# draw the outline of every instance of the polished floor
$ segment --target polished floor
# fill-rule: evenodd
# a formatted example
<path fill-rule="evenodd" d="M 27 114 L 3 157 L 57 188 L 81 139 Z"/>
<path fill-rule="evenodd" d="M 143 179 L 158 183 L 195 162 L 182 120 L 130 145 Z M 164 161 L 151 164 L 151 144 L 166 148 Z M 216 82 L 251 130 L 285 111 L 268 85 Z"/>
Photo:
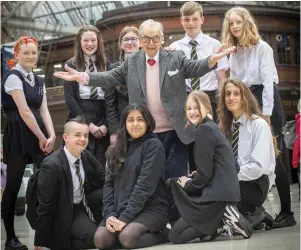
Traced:
<path fill-rule="evenodd" d="M 250 239 L 246 240 L 240 237 L 235 237 L 232 241 L 227 237 L 222 236 L 213 242 L 202 242 L 196 241 L 188 244 L 180 245 L 174 245 L 170 243 L 149 248 L 151 250 L 169 250 L 173 249 L 190 250 L 232 250 L 236 249 L 257 250 L 295 250 L 300 249 L 300 205 L 298 193 L 298 184 L 291 185 L 292 209 L 295 213 L 295 217 L 297 221 L 297 225 L 289 228 L 276 229 L 269 231 L 256 231 Z M 21 216 L 16 218 L 15 224 L 17 235 L 20 235 L 20 241 L 27 245 L 29 249 L 33 249 L 33 244 L 34 232 L 30 227 L 25 217 Z M 278 194 L 276 188 L 273 187 L 266 200 L 264 206 L 269 213 L 273 215 L 279 212 L 280 207 Z M 1 249 L 4 249 L 5 237 L 5 232 L 2 222 L 1 227 Z"/>

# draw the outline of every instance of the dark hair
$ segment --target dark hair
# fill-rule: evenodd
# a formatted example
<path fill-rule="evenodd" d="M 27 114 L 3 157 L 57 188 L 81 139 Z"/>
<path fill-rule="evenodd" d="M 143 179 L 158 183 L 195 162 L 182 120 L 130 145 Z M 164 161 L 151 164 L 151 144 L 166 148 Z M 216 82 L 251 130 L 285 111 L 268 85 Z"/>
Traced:
<path fill-rule="evenodd" d="M 119 58 L 119 62 L 121 65 L 123 61 L 124 63 L 125 57 L 125 53 L 123 49 L 121 49 L 120 45 L 121 45 L 123 37 L 128 33 L 131 32 L 135 33 L 137 35 L 137 39 L 139 37 L 139 33 L 138 28 L 137 28 L 134 26 L 128 26 L 124 27 L 120 33 L 118 41 L 118 45 L 120 52 Z"/>
<path fill-rule="evenodd" d="M 253 119 L 252 115 L 263 118 L 258 102 L 256 98 L 248 87 L 241 81 L 237 79 L 233 79 L 229 78 L 225 82 L 222 87 L 220 94 L 218 106 L 218 116 L 221 123 L 221 128 L 223 132 L 228 140 L 232 141 L 232 131 L 233 113 L 227 108 L 225 100 L 225 94 L 226 86 L 231 83 L 237 87 L 240 91 L 242 102 L 242 107 L 244 111 L 247 115 L 249 119 Z M 275 137 L 273 137 L 273 142 L 275 155 L 278 156 L 279 152 L 277 148 L 277 141 Z"/>
<path fill-rule="evenodd" d="M 65 133 L 69 132 L 70 124 L 70 123 L 75 122 L 79 124 L 83 124 L 88 126 L 87 123 L 86 118 L 85 120 L 84 116 L 78 115 L 80 116 L 77 116 L 68 120 L 65 124 L 64 127 L 64 133 Z"/>
<path fill-rule="evenodd" d="M 154 119 L 152 115 L 145 105 L 141 104 L 129 104 L 123 111 L 121 116 L 119 129 L 116 143 L 110 147 L 106 153 L 107 165 L 108 169 L 112 175 L 119 175 L 122 171 L 123 165 L 125 161 L 128 148 L 128 142 L 130 138 L 126 128 L 126 122 L 128 115 L 131 111 L 138 110 L 142 115 L 146 123 L 147 128 L 146 133 L 151 132 L 155 129 L 156 124 Z"/>
<path fill-rule="evenodd" d="M 75 56 L 74 57 L 74 61 L 75 69 L 79 71 L 85 71 L 84 56 L 81 45 L 81 40 L 83 33 L 90 31 L 95 33 L 97 37 L 97 43 L 98 45 L 97 50 L 95 55 L 96 57 L 95 62 L 95 66 L 101 71 L 106 71 L 106 59 L 103 41 L 102 36 L 96 26 L 90 25 L 84 25 L 79 31 L 76 37 L 74 49 Z"/>

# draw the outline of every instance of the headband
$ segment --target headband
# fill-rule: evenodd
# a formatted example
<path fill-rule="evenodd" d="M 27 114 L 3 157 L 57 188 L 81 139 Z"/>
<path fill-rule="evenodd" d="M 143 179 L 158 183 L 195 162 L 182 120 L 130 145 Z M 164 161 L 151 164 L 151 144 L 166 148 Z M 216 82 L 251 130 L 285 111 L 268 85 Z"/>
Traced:
<path fill-rule="evenodd" d="M 14 53 L 17 53 L 19 49 L 19 48 L 22 44 L 26 44 L 26 46 L 29 42 L 33 42 L 37 47 L 39 46 L 38 42 L 34 37 L 30 37 L 24 36 L 25 37 L 20 37 L 16 42 L 14 46 Z"/>

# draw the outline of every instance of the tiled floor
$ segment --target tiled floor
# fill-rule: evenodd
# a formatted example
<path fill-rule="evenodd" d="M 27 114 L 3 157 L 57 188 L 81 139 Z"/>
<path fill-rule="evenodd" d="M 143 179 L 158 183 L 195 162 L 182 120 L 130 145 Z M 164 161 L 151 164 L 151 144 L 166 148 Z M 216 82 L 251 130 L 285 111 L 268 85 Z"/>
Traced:
<path fill-rule="evenodd" d="M 187 250 L 185 249 L 194 250 L 200 249 L 205 250 L 232 250 L 236 249 L 259 250 L 295 250 L 300 249 L 300 205 L 298 195 L 298 184 L 291 185 L 292 203 L 292 209 L 295 213 L 295 217 L 297 221 L 298 225 L 290 228 L 276 229 L 269 231 L 260 231 L 253 234 L 252 238 L 245 240 L 240 237 L 235 237 L 235 239 L 231 240 L 227 237 L 219 237 L 215 242 L 207 242 L 201 243 L 198 241 L 192 243 L 181 245 L 174 245 L 170 243 L 149 248 L 151 250 L 167 250 L 176 249 Z M 24 216 L 16 217 L 16 231 L 19 236 L 21 241 L 28 246 L 29 249 L 33 249 L 33 242 L 34 232 L 30 227 Z M 268 212 L 269 212 L 273 215 L 279 212 L 280 207 L 278 194 L 275 186 L 269 194 L 264 206 Z M 1 227 L 1 249 L 4 249 L 5 237 L 5 232 L 2 222 Z"/>

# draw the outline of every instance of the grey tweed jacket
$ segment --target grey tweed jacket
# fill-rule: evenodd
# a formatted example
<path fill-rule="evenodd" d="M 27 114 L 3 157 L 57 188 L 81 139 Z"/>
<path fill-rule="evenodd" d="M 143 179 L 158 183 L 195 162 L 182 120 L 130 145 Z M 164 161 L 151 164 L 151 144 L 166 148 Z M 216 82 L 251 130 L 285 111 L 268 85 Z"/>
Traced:
<path fill-rule="evenodd" d="M 161 101 L 172 123 L 177 134 L 182 142 L 187 144 L 193 141 L 195 137 L 194 126 L 184 127 L 187 123 L 185 116 L 185 102 L 187 97 L 185 79 L 200 77 L 206 74 L 216 67 L 209 68 L 208 63 L 208 58 L 201 60 L 197 60 L 187 59 L 183 51 L 167 51 L 161 48 L 159 53 L 160 73 L 159 77 L 161 90 Z M 133 53 L 128 57 L 124 63 L 110 71 L 106 72 L 89 73 L 89 85 L 105 88 L 113 87 L 119 85 L 124 85 L 128 88 L 129 102 L 131 104 L 135 103 L 140 104 L 145 103 L 146 93 L 146 58 L 144 50 L 140 50 Z"/>

